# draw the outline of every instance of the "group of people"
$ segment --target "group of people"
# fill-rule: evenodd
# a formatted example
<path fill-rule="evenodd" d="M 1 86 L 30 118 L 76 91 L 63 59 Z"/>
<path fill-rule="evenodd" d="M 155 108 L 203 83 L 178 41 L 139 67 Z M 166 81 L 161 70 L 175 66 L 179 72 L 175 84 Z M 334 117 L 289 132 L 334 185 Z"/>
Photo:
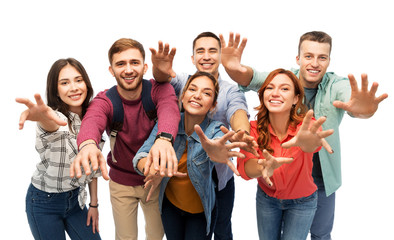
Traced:
<path fill-rule="evenodd" d="M 261 72 L 240 63 L 247 39 L 230 32 L 228 44 L 222 35 L 218 36 L 210 32 L 203 32 L 194 39 L 192 61 L 197 70 L 194 74 L 176 73 L 172 67 L 176 49 L 159 41 L 158 49 L 151 48 L 153 80 L 142 79 L 148 68 L 142 44 L 133 39 L 123 38 L 116 41 L 108 51 L 109 70 L 118 84 L 99 93 L 93 98 L 93 90 L 88 76 L 81 63 L 72 58 L 56 60 L 49 71 L 46 91 L 47 105 L 37 93 L 34 103 L 24 97 L 15 99 L 29 108 L 20 115 L 19 129 L 28 120 L 37 122 L 36 147 L 40 157 L 26 196 L 26 212 L 31 231 L 35 239 L 65 239 L 65 232 L 73 239 L 99 239 L 97 177 L 101 176 L 109 182 L 110 196 L 115 227 L 115 239 L 138 239 L 137 213 L 139 204 L 144 212 L 146 239 L 162 239 L 165 233 L 167 239 L 233 239 L 231 220 L 235 193 L 234 174 L 247 180 L 257 178 L 256 211 L 259 239 L 306 239 L 309 232 L 312 239 L 331 239 L 335 208 L 335 191 L 341 186 L 341 164 L 339 138 L 339 125 L 346 110 L 352 117 L 369 118 L 377 111 L 378 106 L 388 95 L 375 96 L 378 86 L 375 82 L 369 90 L 367 77 L 364 73 L 360 90 L 353 75 L 344 78 L 327 71 L 330 61 L 331 37 L 323 32 L 314 31 L 301 35 L 296 62 L 301 67 L 290 71 L 280 68 L 270 72 Z M 255 119 L 251 122 L 244 91 L 256 91 L 260 101 Z M 106 159 L 102 154 L 102 135 L 105 130 L 110 137 L 111 150 Z M 238 86 L 222 79 L 218 69 L 221 64 Z M 86 208 L 87 194 L 86 183 L 89 189 L 90 202 Z M 236 164 L 231 160 L 236 157 Z"/>

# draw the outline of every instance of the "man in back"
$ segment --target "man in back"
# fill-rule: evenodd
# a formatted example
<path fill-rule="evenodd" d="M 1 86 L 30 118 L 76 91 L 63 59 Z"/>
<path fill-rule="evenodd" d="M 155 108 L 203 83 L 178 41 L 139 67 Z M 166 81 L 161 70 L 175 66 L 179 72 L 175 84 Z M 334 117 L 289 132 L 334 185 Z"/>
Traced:
<path fill-rule="evenodd" d="M 326 72 L 330 62 L 331 44 L 332 40 L 330 36 L 324 32 L 314 31 L 303 34 L 300 39 L 298 53 L 296 59 L 299 69 L 292 69 L 304 86 L 305 94 L 304 103 L 314 110 L 315 118 L 326 116 L 327 120 L 323 125 L 323 129 L 334 129 L 334 134 L 326 139 L 335 152 L 331 154 L 324 149 L 314 154 L 312 175 L 318 188 L 318 206 L 310 232 L 312 239 L 331 239 L 331 232 L 333 227 L 335 207 L 335 192 L 341 185 L 341 160 L 339 134 L 339 125 L 346 110 L 350 116 L 361 118 L 368 118 L 374 115 L 380 102 L 387 98 L 387 93 L 375 98 L 378 84 L 374 82 L 369 92 L 367 74 L 362 74 L 362 87 L 360 91 L 357 87 L 357 83 L 353 75 L 349 74 L 349 79 L 338 76 L 331 72 Z M 230 77 L 239 84 L 239 88 L 244 91 L 258 91 L 270 72 L 260 72 L 250 67 L 241 64 L 241 57 L 247 41 L 245 37 L 241 42 L 239 33 L 235 36 L 231 32 L 227 47 L 222 34 L 220 38 L 222 43 L 222 63 Z"/>

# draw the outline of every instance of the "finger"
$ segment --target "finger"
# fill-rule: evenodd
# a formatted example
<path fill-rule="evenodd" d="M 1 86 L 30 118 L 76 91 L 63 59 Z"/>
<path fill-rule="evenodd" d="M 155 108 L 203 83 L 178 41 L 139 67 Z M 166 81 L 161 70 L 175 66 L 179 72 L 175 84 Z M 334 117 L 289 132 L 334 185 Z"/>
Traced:
<path fill-rule="evenodd" d="M 331 153 L 330 154 L 334 153 L 333 149 L 331 147 L 325 139 L 322 139 L 322 144 L 323 148 L 327 150 L 327 152 Z"/>
<path fill-rule="evenodd" d="M 286 164 L 290 163 L 294 161 L 294 159 L 292 158 L 280 157 L 282 158 L 276 158 L 277 162 L 282 165 L 282 164 Z"/>
<path fill-rule="evenodd" d="M 167 155 L 165 151 L 159 151 L 159 156 L 160 172 L 161 176 L 164 176 L 166 174 L 167 162 Z M 171 173 L 172 175 L 172 172 Z"/>
<path fill-rule="evenodd" d="M 154 150 L 150 149 L 152 150 L 148 153 L 151 155 L 153 166 L 156 171 L 159 171 L 160 169 L 159 161 L 159 157 L 160 153 L 157 151 L 153 149 Z"/>
<path fill-rule="evenodd" d="M 99 161 L 100 161 L 99 165 L 102 175 L 105 180 L 109 180 L 108 169 L 107 171 L 106 161 L 103 155 L 101 154 L 100 153 Z"/>
<path fill-rule="evenodd" d="M 329 129 L 329 130 L 322 131 L 317 133 L 320 138 L 325 138 L 333 134 L 334 132 L 334 130 L 333 129 Z"/>
<path fill-rule="evenodd" d="M 164 48 L 163 54 L 166 55 L 168 55 L 169 51 L 169 44 L 167 43 L 165 43 Z"/>
<path fill-rule="evenodd" d="M 196 133 L 199 137 L 201 142 L 207 142 L 209 140 L 206 136 L 201 128 L 198 124 L 195 124 L 194 127 L 194 129 Z"/>
<path fill-rule="evenodd" d="M 171 159 L 173 164 L 173 168 L 174 174 L 176 174 L 178 170 L 178 161 L 175 151 L 172 151 L 171 154 L 170 159 Z"/>
<path fill-rule="evenodd" d="M 247 42 L 247 38 L 243 38 L 241 43 L 239 47 L 239 49 L 242 53 L 243 51 L 246 46 Z"/>
<path fill-rule="evenodd" d="M 182 178 L 187 176 L 187 173 L 179 172 L 177 172 L 173 175 L 176 177 L 181 177 Z"/>
<path fill-rule="evenodd" d="M 29 110 L 24 110 L 26 111 L 22 112 L 19 120 L 19 130 L 23 129 L 24 125 L 25 122 L 29 114 Z"/>
<path fill-rule="evenodd" d="M 287 149 L 291 148 L 292 147 L 296 147 L 297 145 L 297 137 L 294 137 L 288 141 L 284 143 L 281 144 L 282 148 Z M 264 151 L 263 154 L 264 156 Z"/>
<path fill-rule="evenodd" d="M 172 155 L 170 151 L 169 151 L 165 154 L 167 154 L 166 159 L 167 157 L 167 173 L 169 177 L 172 177 L 173 175 L 173 160 Z"/>
<path fill-rule="evenodd" d="M 228 157 L 232 157 L 230 158 L 234 157 L 241 158 L 245 158 L 246 156 L 244 154 L 237 151 L 229 151 L 228 153 Z"/>
<path fill-rule="evenodd" d="M 353 96 L 353 92 L 358 92 L 358 88 L 357 81 L 355 79 L 354 75 L 350 74 L 348 74 L 349 82 L 351 87 L 352 93 Z"/>
<path fill-rule="evenodd" d="M 90 161 L 92 166 L 93 170 L 97 170 L 98 168 L 98 161 L 97 156 L 93 155 L 92 156 L 94 157 L 90 157 L 86 159 L 82 159 L 81 162 L 81 163 L 86 175 L 90 175 L 91 173 L 91 168 L 89 163 L 89 159 Z M 78 175 L 77 173 L 77 178 L 79 178 L 83 175 Z M 93 168 L 94 165 L 95 168 Z"/>
<path fill-rule="evenodd" d="M 74 165 L 75 176 L 78 178 L 80 178 L 82 176 L 81 169 L 81 163 L 80 161 L 76 161 Z"/>
<path fill-rule="evenodd" d="M 226 148 L 229 150 L 236 148 L 244 148 L 248 146 L 245 142 L 236 142 L 232 143 L 226 144 Z"/>
<path fill-rule="evenodd" d="M 157 53 L 156 49 L 152 48 L 149 48 L 152 54 L 151 53 L 152 57 L 156 55 Z"/>
<path fill-rule="evenodd" d="M 91 221 L 91 214 L 88 213 L 88 215 L 86 225 L 89 226 Z M 90 210 L 90 209 L 89 208 L 89 210 Z"/>
<path fill-rule="evenodd" d="M 341 101 L 340 101 L 337 100 L 333 102 L 333 106 L 337 108 L 342 109 L 345 111 L 348 111 L 349 107 L 347 106 L 349 105 Z"/>
<path fill-rule="evenodd" d="M 153 185 L 152 185 L 148 193 L 146 200 L 147 202 L 151 200 L 150 199 L 153 193 L 155 188 L 154 187 Z"/>
<path fill-rule="evenodd" d="M 16 98 L 15 101 L 21 104 L 23 104 L 27 107 L 30 108 L 34 107 L 35 104 L 28 99 L 26 98 Z"/>
<path fill-rule="evenodd" d="M 231 160 L 228 160 L 226 163 L 233 172 L 238 176 L 240 176 L 240 175 L 237 169 Z"/>
<path fill-rule="evenodd" d="M 326 117 L 321 117 L 315 121 L 312 125 L 310 129 L 311 132 L 315 134 L 325 121 L 326 121 Z"/>
<path fill-rule="evenodd" d="M 300 132 L 301 130 L 303 131 L 307 131 L 309 128 L 311 121 L 311 120 L 313 116 L 313 111 L 312 109 L 308 111 L 305 116 L 303 120 L 302 124 L 300 128 Z"/>
<path fill-rule="evenodd" d="M 163 44 L 163 43 L 164 42 L 160 41 L 158 43 L 158 53 L 163 53 L 163 47 L 164 49 Z"/>
<path fill-rule="evenodd" d="M 272 158 L 272 155 L 265 149 L 264 148 L 263 153 L 264 158 L 268 160 Z"/>
<path fill-rule="evenodd" d="M 74 168 L 75 166 L 75 158 L 74 161 L 71 163 L 70 168 L 69 174 L 70 172 L 70 178 L 74 178 L 75 174 L 74 176 L 75 172 Z"/>
<path fill-rule="evenodd" d="M 225 134 L 230 131 L 229 130 L 229 129 L 222 125 L 221 127 L 220 125 L 220 130 Z"/>
<path fill-rule="evenodd" d="M 225 48 L 226 44 L 226 42 L 222 34 L 219 34 L 220 44 L 221 42 L 221 47 L 222 49 Z"/>
<path fill-rule="evenodd" d="M 368 90 L 368 78 L 367 74 L 363 73 L 362 75 L 361 73 L 361 81 L 362 79 L 361 86 L 361 91 L 363 92 L 367 92 Z"/>
<path fill-rule="evenodd" d="M 176 53 L 176 49 L 177 48 L 173 47 L 170 52 L 169 54 L 173 59 Z"/>
<path fill-rule="evenodd" d="M 388 95 L 389 94 L 385 93 L 383 94 L 374 100 L 378 103 L 376 104 L 378 104 L 388 97 Z"/>
<path fill-rule="evenodd" d="M 233 47 L 234 43 L 234 33 L 232 32 L 229 33 L 229 38 L 228 47 Z"/>
<path fill-rule="evenodd" d="M 238 48 L 238 47 L 240 40 L 240 35 L 241 34 L 237 33 L 235 35 L 234 47 L 237 48 Z"/>
<path fill-rule="evenodd" d="M 234 136 L 235 132 L 234 131 L 230 131 L 228 132 L 222 136 L 219 140 L 220 143 L 223 144 L 224 144 L 228 141 Z"/>
<path fill-rule="evenodd" d="M 144 176 L 147 176 L 150 170 L 150 168 L 152 163 L 152 159 L 151 154 L 148 154 L 146 162 L 144 166 L 144 173 L 143 171 Z"/>
<path fill-rule="evenodd" d="M 36 101 L 37 105 L 41 106 L 44 105 L 45 105 L 45 104 L 40 95 L 40 93 L 39 95 L 38 93 L 34 95 L 34 97 Z"/>
<path fill-rule="evenodd" d="M 373 82 L 369 93 L 371 93 L 369 94 L 375 96 L 376 93 L 379 85 L 377 82 Z"/>
<path fill-rule="evenodd" d="M 263 178 L 267 184 L 271 187 L 273 184 L 271 181 L 269 176 L 268 175 L 267 170 L 264 169 L 262 172 Z"/>

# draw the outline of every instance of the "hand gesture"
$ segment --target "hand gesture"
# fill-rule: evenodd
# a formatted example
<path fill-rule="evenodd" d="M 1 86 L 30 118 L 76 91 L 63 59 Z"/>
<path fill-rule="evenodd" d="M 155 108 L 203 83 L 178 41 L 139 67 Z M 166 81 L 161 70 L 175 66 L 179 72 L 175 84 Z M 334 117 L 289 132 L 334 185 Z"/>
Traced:
<path fill-rule="evenodd" d="M 240 176 L 238 171 L 230 159 L 230 158 L 235 157 L 245 158 L 244 154 L 236 151 L 231 151 L 231 149 L 245 147 L 247 143 L 241 142 L 235 142 L 228 144 L 225 143 L 235 134 L 234 131 L 230 131 L 224 135 L 220 138 L 216 139 L 211 139 L 207 138 L 199 125 L 195 125 L 194 128 L 195 131 L 199 137 L 203 148 L 212 161 L 220 163 L 224 163 L 228 165 L 233 172 L 238 176 Z"/>
<path fill-rule="evenodd" d="M 219 35 L 221 44 L 221 61 L 222 65 L 226 68 L 226 71 L 246 72 L 248 70 L 243 66 L 241 64 L 241 62 L 242 54 L 247 42 L 247 38 L 243 38 L 241 44 L 240 43 L 240 34 L 236 34 L 234 40 L 234 33 L 230 32 L 228 45 L 226 47 L 226 43 L 222 34 Z"/>
<path fill-rule="evenodd" d="M 259 157 L 259 155 L 256 149 L 257 147 L 258 149 L 258 145 L 254 138 L 255 137 L 250 136 L 243 130 L 241 130 L 233 135 L 229 140 L 231 142 L 244 142 L 247 144 L 243 147 L 240 148 L 243 149 L 245 151 L 252 153 L 254 156 Z M 220 128 L 224 134 L 228 133 L 229 131 L 225 126 L 221 126 Z"/>
<path fill-rule="evenodd" d="M 26 120 L 35 121 L 40 123 L 41 127 L 48 131 L 56 131 L 58 128 L 58 126 L 63 126 L 67 125 L 67 122 L 61 120 L 56 114 L 53 109 L 46 105 L 41 98 L 40 94 L 35 94 L 34 97 L 36 101 L 36 105 L 27 98 L 15 98 L 16 102 L 26 105 L 28 109 L 23 112 L 20 117 L 19 124 L 19 130 L 23 129 Z"/>
<path fill-rule="evenodd" d="M 80 151 L 71 164 L 70 169 L 70 176 L 72 179 L 75 175 L 78 178 L 82 177 L 81 166 L 83 167 L 86 175 L 91 175 L 91 168 L 95 171 L 100 167 L 102 175 L 105 180 L 109 180 L 108 171 L 106 165 L 106 161 L 100 150 L 97 146 L 95 142 L 91 140 L 87 140 L 88 142 L 81 143 Z M 89 162 L 91 163 L 91 167 L 90 166 Z"/>
<path fill-rule="evenodd" d="M 333 153 L 333 151 L 329 145 L 324 138 L 330 136 L 334 131 L 333 129 L 322 131 L 318 131 L 327 118 L 321 117 L 313 123 L 311 125 L 311 121 L 313 114 L 313 110 L 309 110 L 305 116 L 302 124 L 300 129 L 296 135 L 292 139 L 287 142 L 282 144 L 282 147 L 285 148 L 296 147 L 296 146 L 300 147 L 302 151 L 307 152 L 314 152 L 318 147 L 323 146 L 329 153 Z"/>
<path fill-rule="evenodd" d="M 293 160 L 293 158 L 277 157 L 279 158 L 274 157 L 270 154 L 269 154 L 267 150 L 263 149 L 263 155 L 265 159 L 258 159 L 257 163 L 262 166 L 261 173 L 261 174 L 263 178 L 269 186 L 272 186 L 273 184 L 270 179 L 270 178 L 273 174 L 274 170 L 286 163 L 291 163 Z"/>
<path fill-rule="evenodd" d="M 172 79 L 173 78 L 177 76 L 176 75 L 172 68 L 173 60 L 176 52 L 176 48 L 169 49 L 169 45 L 167 42 L 163 47 L 163 42 L 159 40 L 158 45 L 158 50 L 157 52 L 154 48 L 150 48 L 151 53 L 152 53 L 151 57 L 153 68 L 153 74 L 156 80 L 158 77 L 160 82 L 162 82 L 160 80 L 164 81 L 168 81 L 168 78 L 170 75 Z M 168 77 L 167 78 L 163 79 L 160 79 L 164 77 Z"/>
<path fill-rule="evenodd" d="M 144 173 L 145 176 L 146 174 L 146 178 L 144 180 L 145 184 L 144 185 L 144 189 L 148 189 L 146 188 L 150 187 L 146 200 L 147 202 L 149 201 L 151 196 L 155 190 L 160 184 L 163 177 L 173 177 L 171 176 L 180 177 L 185 177 L 188 175 L 185 173 L 177 172 L 169 176 L 167 169 L 164 170 L 164 174 L 163 176 L 159 174 L 159 172 L 153 168 L 149 166 L 146 169 L 147 165 L 146 163 L 145 166 L 145 172 L 147 172 L 147 174 Z"/>
<path fill-rule="evenodd" d="M 379 103 L 388 97 L 388 94 L 384 93 L 378 97 L 375 97 L 378 87 L 378 83 L 374 82 L 371 87 L 370 91 L 368 91 L 368 79 L 367 74 L 362 74 L 361 77 L 362 81 L 361 86 L 361 90 L 359 90 L 355 78 L 351 73 L 348 76 L 350 82 L 351 90 L 351 95 L 350 100 L 346 103 L 339 101 L 334 101 L 333 104 L 335 107 L 340 108 L 348 112 L 354 116 L 360 118 L 368 118 L 374 115 L 378 108 Z"/>
<path fill-rule="evenodd" d="M 167 175 L 170 177 L 177 173 L 178 167 L 178 160 L 171 142 L 163 139 L 158 138 L 153 145 L 150 150 L 148 154 L 147 159 L 145 166 L 145 170 L 144 175 L 147 175 L 151 165 L 153 164 L 153 168 L 155 171 L 159 171 L 160 175 L 163 176 Z"/>
<path fill-rule="evenodd" d="M 95 234 L 97 230 L 97 233 L 99 233 L 99 215 L 98 208 L 95 208 L 89 207 L 87 219 L 87 226 L 91 226 L 90 225 L 91 222 L 92 224 L 93 233 Z"/>

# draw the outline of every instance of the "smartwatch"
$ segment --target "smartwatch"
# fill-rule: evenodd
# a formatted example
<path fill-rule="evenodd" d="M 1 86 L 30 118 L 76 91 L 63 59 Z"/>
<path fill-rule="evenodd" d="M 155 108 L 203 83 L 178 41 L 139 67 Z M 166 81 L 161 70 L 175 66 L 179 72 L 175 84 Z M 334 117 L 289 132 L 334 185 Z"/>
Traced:
<path fill-rule="evenodd" d="M 171 142 L 172 146 L 174 143 L 174 139 L 172 135 L 172 134 L 164 132 L 160 132 L 156 137 L 155 142 L 157 139 L 161 139 L 166 140 L 170 142 Z"/>

